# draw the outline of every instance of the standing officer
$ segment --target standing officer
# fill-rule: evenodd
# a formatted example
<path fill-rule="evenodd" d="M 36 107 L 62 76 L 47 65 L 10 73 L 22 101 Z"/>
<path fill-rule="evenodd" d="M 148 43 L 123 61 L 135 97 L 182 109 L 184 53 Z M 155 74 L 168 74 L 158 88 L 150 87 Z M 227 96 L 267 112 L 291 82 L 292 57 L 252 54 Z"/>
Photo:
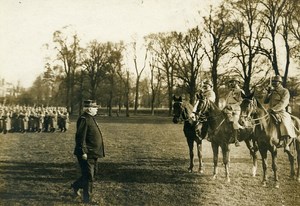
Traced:
<path fill-rule="evenodd" d="M 92 100 L 85 100 L 84 103 L 84 113 L 78 118 L 77 123 L 77 128 L 75 140 L 76 142 L 74 153 L 77 157 L 81 170 L 81 177 L 74 182 L 71 186 L 73 189 L 75 195 L 80 196 L 79 189 L 83 189 L 83 202 L 92 204 L 97 203 L 92 201 L 91 197 L 93 188 L 93 184 L 95 173 L 97 169 L 97 159 L 105 156 L 103 138 L 101 131 L 94 117 L 97 114 L 98 108 L 97 104 Z"/>

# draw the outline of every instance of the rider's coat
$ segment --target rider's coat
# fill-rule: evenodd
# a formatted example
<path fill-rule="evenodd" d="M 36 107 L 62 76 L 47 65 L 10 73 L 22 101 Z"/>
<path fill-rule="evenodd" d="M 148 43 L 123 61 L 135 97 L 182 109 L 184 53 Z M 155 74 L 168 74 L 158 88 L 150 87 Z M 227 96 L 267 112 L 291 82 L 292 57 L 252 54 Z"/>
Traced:
<path fill-rule="evenodd" d="M 280 127 L 280 131 L 282 136 L 288 135 L 291 137 L 296 137 L 295 131 L 293 125 L 290 114 L 284 109 L 288 106 L 290 97 L 289 91 L 281 85 L 279 85 L 269 94 L 268 94 L 265 100 L 265 103 L 269 103 L 269 108 L 273 110 L 279 117 L 281 121 Z"/>
<path fill-rule="evenodd" d="M 238 121 L 240 116 L 241 110 L 240 105 L 243 100 L 242 95 L 244 92 L 241 88 L 238 87 L 231 89 L 227 96 L 226 101 L 226 105 L 224 109 L 224 111 L 227 115 L 229 119 L 229 121 L 232 121 L 234 129 L 239 129 L 240 126 L 239 125 Z"/>

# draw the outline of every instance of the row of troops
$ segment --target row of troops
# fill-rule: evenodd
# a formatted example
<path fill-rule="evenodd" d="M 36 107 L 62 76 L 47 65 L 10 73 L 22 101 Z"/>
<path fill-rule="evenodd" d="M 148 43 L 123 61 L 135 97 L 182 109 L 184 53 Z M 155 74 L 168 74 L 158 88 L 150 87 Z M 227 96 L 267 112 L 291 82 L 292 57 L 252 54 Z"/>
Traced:
<path fill-rule="evenodd" d="M 13 106 L 8 106 L 0 105 L 0 132 L 5 134 L 9 132 L 22 132 L 20 133 L 29 132 L 54 132 L 57 130 L 63 132 L 67 131 L 69 123 L 69 115 L 66 108 L 62 107 L 37 107 L 21 106 L 17 105 Z"/>

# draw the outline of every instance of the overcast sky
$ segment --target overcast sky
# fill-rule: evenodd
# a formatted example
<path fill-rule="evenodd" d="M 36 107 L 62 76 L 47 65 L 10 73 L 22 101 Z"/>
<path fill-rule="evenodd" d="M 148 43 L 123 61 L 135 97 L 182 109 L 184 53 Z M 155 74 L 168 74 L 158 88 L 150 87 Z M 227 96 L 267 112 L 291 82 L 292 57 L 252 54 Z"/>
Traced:
<path fill-rule="evenodd" d="M 54 31 L 61 30 L 64 26 L 69 25 L 77 32 L 84 43 L 94 39 L 105 42 L 110 41 L 117 42 L 121 40 L 129 40 L 134 35 L 140 37 L 151 33 L 171 31 L 185 31 L 198 23 L 200 17 L 199 10 L 202 15 L 207 14 L 209 4 L 219 2 L 219 0 L 110 0 L 51 0 L 47 1 L 41 0 L 0 0 L 0 78 L 5 78 L 6 81 L 16 84 L 19 80 L 22 86 L 27 87 L 31 86 L 36 77 L 43 72 L 45 62 L 44 59 L 45 55 L 43 45 L 52 42 L 52 35 Z"/>

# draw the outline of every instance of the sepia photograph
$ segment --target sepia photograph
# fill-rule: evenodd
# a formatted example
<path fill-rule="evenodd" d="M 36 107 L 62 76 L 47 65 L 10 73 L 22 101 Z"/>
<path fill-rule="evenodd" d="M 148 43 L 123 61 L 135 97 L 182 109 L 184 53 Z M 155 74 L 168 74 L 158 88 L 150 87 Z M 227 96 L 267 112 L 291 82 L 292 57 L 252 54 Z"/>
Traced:
<path fill-rule="evenodd" d="M 0 0 L 0 205 L 58 206 L 89 205 L 112 206 L 216 206 L 300 206 L 300 4 L 298 0 L 80 0 Z"/>

